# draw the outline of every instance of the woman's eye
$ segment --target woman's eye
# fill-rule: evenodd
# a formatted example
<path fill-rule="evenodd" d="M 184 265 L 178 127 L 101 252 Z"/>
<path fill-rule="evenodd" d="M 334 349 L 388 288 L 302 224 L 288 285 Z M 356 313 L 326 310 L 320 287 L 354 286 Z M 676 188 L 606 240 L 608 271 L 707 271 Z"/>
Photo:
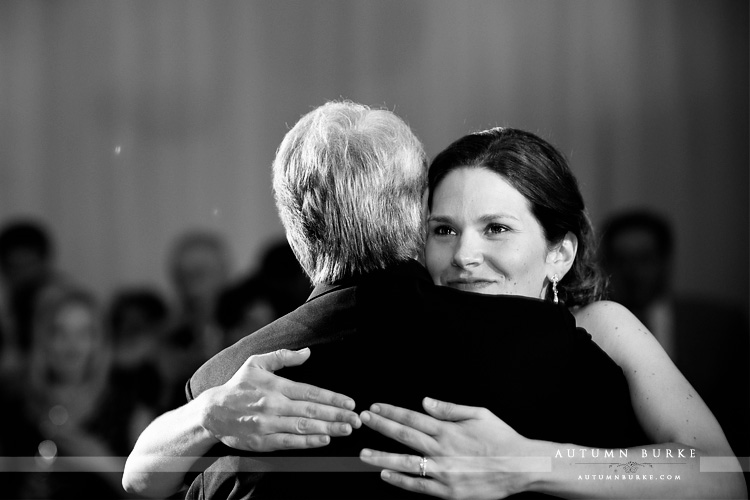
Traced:
<path fill-rule="evenodd" d="M 507 231 L 509 229 L 505 226 L 500 224 L 494 223 L 487 225 L 486 231 L 487 233 L 492 234 L 500 234 Z"/>
<path fill-rule="evenodd" d="M 454 230 L 448 226 L 442 225 L 440 226 L 436 226 L 432 232 L 436 235 L 449 235 L 456 234 Z"/>

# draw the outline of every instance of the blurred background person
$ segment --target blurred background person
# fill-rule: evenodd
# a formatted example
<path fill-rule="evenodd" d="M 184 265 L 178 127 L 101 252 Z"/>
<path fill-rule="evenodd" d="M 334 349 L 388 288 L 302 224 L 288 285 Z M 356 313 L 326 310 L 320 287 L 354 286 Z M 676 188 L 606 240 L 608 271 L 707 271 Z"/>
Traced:
<path fill-rule="evenodd" d="M 7 222 L 0 232 L 0 273 L 3 281 L 5 304 L 2 331 L 4 337 L 0 367 L 2 371 L 22 370 L 31 345 L 33 315 L 37 297 L 42 289 L 58 277 L 54 267 L 54 247 L 52 237 L 45 225 L 39 221 L 31 219 L 16 219 Z"/>
<path fill-rule="evenodd" d="M 660 214 L 645 209 L 634 209 L 613 214 L 603 223 L 601 248 L 603 266 L 610 279 L 610 298 L 626 306 L 648 327 L 670 356 L 676 365 L 703 398 L 720 423 L 736 456 L 745 457 L 750 456 L 750 373 L 748 320 L 739 308 L 709 296 L 693 296 L 677 293 L 673 287 L 672 272 L 675 249 L 675 239 L 670 222 Z M 707 258 L 706 265 L 712 264 Z"/>
<path fill-rule="evenodd" d="M 673 234 L 669 223 L 661 216 L 645 210 L 633 210 L 612 215 L 603 225 L 601 250 L 604 264 L 610 279 L 610 292 L 612 299 L 628 307 L 654 334 L 658 338 L 667 352 L 674 357 L 674 347 L 670 331 L 665 330 L 665 313 L 671 297 L 670 283 L 673 251 Z"/>
<path fill-rule="evenodd" d="M 175 324 L 166 335 L 163 356 L 161 356 L 162 372 L 166 376 L 167 406 L 173 408 L 185 403 L 184 384 L 193 372 L 204 362 L 224 346 L 223 334 L 215 320 L 216 305 L 221 291 L 229 284 L 231 269 L 228 247 L 224 238 L 220 233 L 204 230 L 191 230 L 178 237 L 173 246 L 168 263 L 171 281 L 177 302 Z"/>
<path fill-rule="evenodd" d="M 304 303 L 312 292 L 312 284 L 297 260 L 291 247 L 285 238 L 268 244 L 262 256 L 258 278 L 263 284 L 266 289 L 276 317 L 280 317 L 295 309 Z"/>
<path fill-rule="evenodd" d="M 268 244 L 262 256 L 257 270 L 223 290 L 219 298 L 215 319 L 225 333 L 225 346 L 231 345 L 240 339 L 302 305 L 311 293 L 311 283 L 302 269 L 286 239 L 281 239 Z"/>
<path fill-rule="evenodd" d="M 131 424 L 130 434 L 137 436 L 161 411 L 166 406 L 163 376 L 158 368 L 165 333 L 169 324 L 170 317 L 167 302 L 159 292 L 154 289 L 144 287 L 123 289 L 115 294 L 110 304 L 107 317 L 107 325 L 111 333 L 114 351 L 114 364 L 112 378 L 112 385 L 123 398 L 128 399 L 135 408 Z"/>
<path fill-rule="evenodd" d="M 22 473 L 13 480 L 4 482 L 2 495 L 12 498 L 116 498 L 124 496 L 119 484 L 121 472 L 110 472 L 120 470 L 136 436 L 128 432 L 132 408 L 111 385 L 111 344 L 103 324 L 99 303 L 91 293 L 81 288 L 67 284 L 49 286 L 40 292 L 33 324 L 33 340 L 30 346 L 30 360 L 26 373 L 10 384 L 3 384 L 0 448 L 6 456 L 36 457 L 36 474 Z M 79 461 L 72 463 L 72 468 L 62 472 L 58 469 L 61 457 L 78 457 Z"/>

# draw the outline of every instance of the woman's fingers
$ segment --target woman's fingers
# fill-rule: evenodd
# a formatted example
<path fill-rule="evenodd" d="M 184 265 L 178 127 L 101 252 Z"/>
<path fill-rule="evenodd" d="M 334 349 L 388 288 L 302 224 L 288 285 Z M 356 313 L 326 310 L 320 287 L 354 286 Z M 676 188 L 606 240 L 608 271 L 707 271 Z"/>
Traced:
<path fill-rule="evenodd" d="M 436 480 L 425 477 L 416 477 L 390 470 L 383 470 L 381 473 L 381 478 L 388 483 L 403 489 L 445 499 L 450 498 L 450 489 L 444 484 Z"/>
<path fill-rule="evenodd" d="M 430 398 L 424 398 L 422 403 L 426 411 L 435 418 L 442 420 L 455 422 L 470 419 L 480 418 L 485 410 L 484 408 L 470 406 L 466 406 L 445 402 Z"/>
<path fill-rule="evenodd" d="M 372 405 L 369 411 L 372 414 L 376 414 L 381 417 L 421 432 L 430 436 L 434 436 L 440 433 L 443 423 L 436 419 L 428 415 L 396 406 L 381 403 L 377 403 Z"/>
<path fill-rule="evenodd" d="M 373 405 L 370 411 L 364 411 L 360 416 L 362 423 L 372 429 L 411 448 L 423 453 L 429 453 L 435 446 L 436 442 L 433 437 L 415 427 L 422 428 L 426 426 L 412 420 L 406 419 L 412 425 L 405 425 L 396 420 L 392 420 L 389 416 L 395 416 L 390 408 L 382 414 L 384 405 Z M 404 417 L 401 413 L 397 412 L 399 417 Z M 427 418 L 432 417 L 423 416 Z"/>
<path fill-rule="evenodd" d="M 420 465 L 422 457 L 416 455 L 391 453 L 368 449 L 363 449 L 360 454 L 360 459 L 367 464 L 385 469 L 402 472 L 415 475 L 420 475 L 422 469 Z M 433 466 L 426 470 L 428 475 L 437 472 Z M 429 465 L 435 464 L 430 460 L 428 460 Z"/>

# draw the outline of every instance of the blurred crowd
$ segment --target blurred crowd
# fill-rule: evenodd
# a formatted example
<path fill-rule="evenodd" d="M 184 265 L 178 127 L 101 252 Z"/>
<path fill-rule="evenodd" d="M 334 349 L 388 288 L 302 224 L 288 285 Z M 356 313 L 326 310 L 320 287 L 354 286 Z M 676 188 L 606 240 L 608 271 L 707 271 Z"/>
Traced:
<path fill-rule="evenodd" d="M 166 260 L 172 288 L 166 292 L 150 286 L 120 288 L 109 297 L 98 296 L 56 266 L 54 236 L 39 220 L 9 220 L 0 229 L 0 274 L 3 290 L 0 321 L 0 471 L 14 474 L 0 495 L 5 498 L 126 498 L 120 484 L 122 467 L 139 434 L 155 416 L 185 403 L 184 384 L 193 372 L 216 352 L 301 305 L 312 289 L 286 241 L 270 243 L 254 271 L 237 276 L 231 274 L 227 244 L 222 234 L 199 230 L 187 232 L 176 239 Z M 750 455 L 750 374 L 747 318 L 740 309 L 708 297 L 685 297 L 673 291 L 671 275 L 675 242 L 670 224 L 662 216 L 646 211 L 633 211 L 612 216 L 601 228 L 601 258 L 611 286 L 610 297 L 630 308 L 652 332 L 716 415 L 738 457 Z"/>
<path fill-rule="evenodd" d="M 0 226 L 0 274 L 4 294 L 0 309 L 0 446 L 0 471 L 13 474 L 0 493 L 0 498 L 126 498 L 120 484 L 122 467 L 139 434 L 157 415 L 185 403 L 184 383 L 203 362 L 233 342 L 303 304 L 312 287 L 285 240 L 269 243 L 259 264 L 243 275 L 231 275 L 227 242 L 222 234 L 203 230 L 188 231 L 177 238 L 166 258 L 172 290 L 163 291 L 152 285 L 122 287 L 106 298 L 98 295 L 56 265 L 54 233 L 39 220 L 15 219 Z"/>

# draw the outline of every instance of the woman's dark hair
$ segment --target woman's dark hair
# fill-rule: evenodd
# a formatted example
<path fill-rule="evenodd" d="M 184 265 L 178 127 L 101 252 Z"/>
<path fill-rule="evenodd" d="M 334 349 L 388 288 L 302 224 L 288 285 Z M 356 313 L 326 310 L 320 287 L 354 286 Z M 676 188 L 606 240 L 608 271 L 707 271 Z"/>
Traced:
<path fill-rule="evenodd" d="M 572 267 L 559 283 L 559 297 L 568 307 L 584 305 L 602 298 L 605 288 L 605 280 L 596 260 L 596 242 L 592 225 L 586 211 L 578 184 L 565 159 L 552 145 L 532 133 L 510 128 L 496 128 L 485 131 L 466 135 L 453 143 L 435 157 L 429 169 L 428 180 L 429 187 L 428 206 L 432 208 L 432 197 L 437 187 L 451 171 L 461 168 L 485 168 L 501 176 L 528 200 L 532 213 L 540 223 L 549 244 L 557 244 L 569 231 L 578 238 L 578 252 Z M 551 287 L 547 288 L 548 299 L 552 296 Z"/>

